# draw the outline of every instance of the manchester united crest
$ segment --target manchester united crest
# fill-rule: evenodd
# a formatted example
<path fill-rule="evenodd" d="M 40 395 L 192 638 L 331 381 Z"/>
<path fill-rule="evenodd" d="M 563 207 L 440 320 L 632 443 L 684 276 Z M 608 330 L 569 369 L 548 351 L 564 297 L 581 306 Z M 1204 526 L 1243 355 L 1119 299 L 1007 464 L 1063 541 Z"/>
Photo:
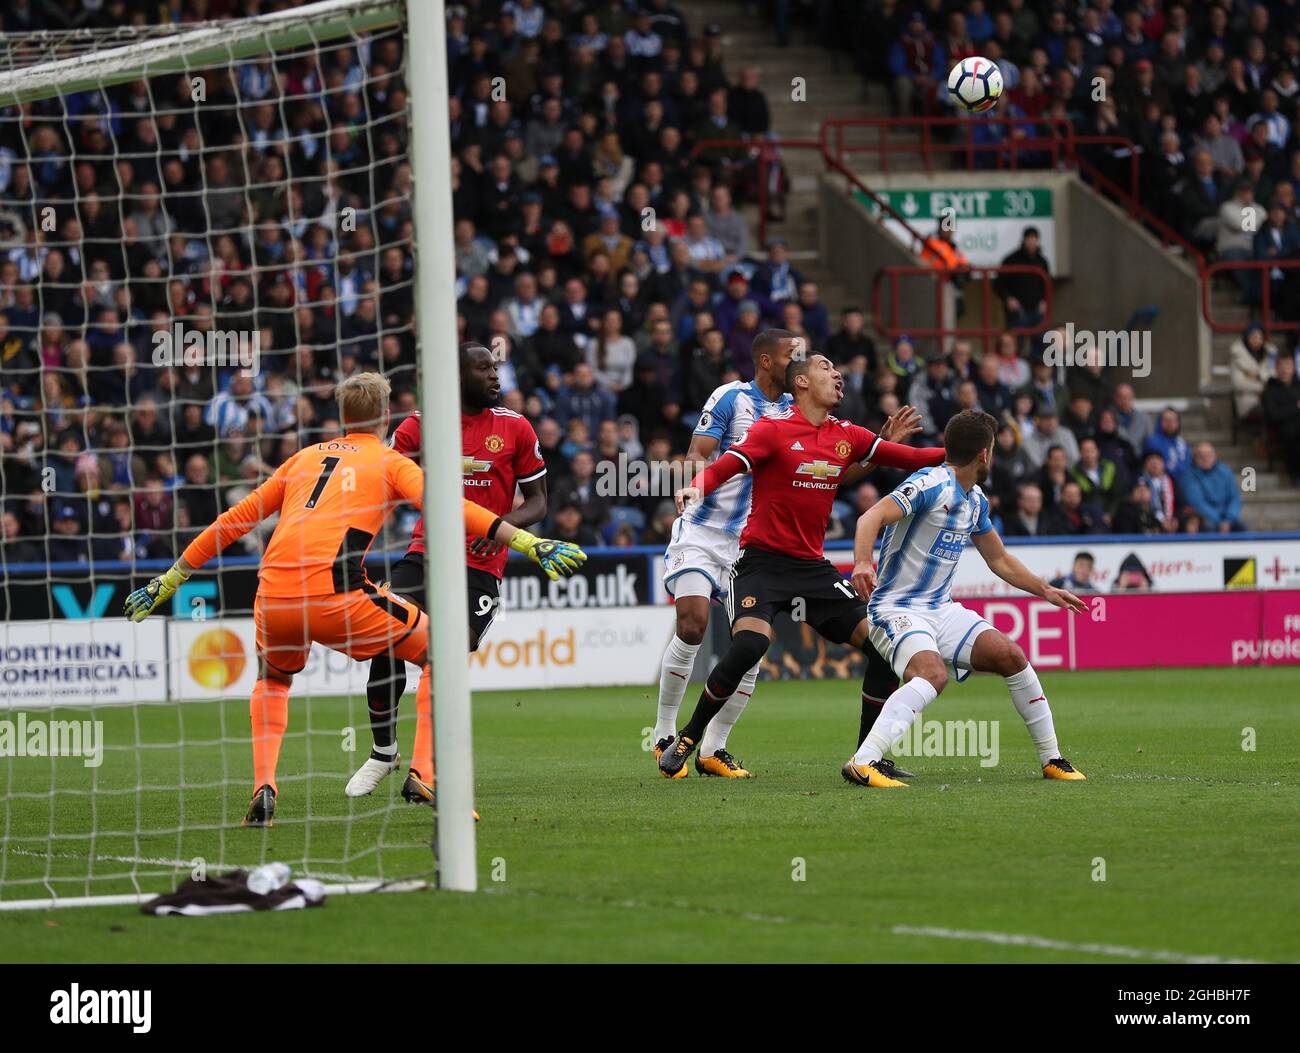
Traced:
<path fill-rule="evenodd" d="M 505 443 L 502 437 L 494 434 L 488 436 L 484 442 L 485 449 L 494 454 L 499 453 L 504 447 Z"/>
<path fill-rule="evenodd" d="M 835 449 L 837 456 L 843 459 L 847 459 L 850 455 L 852 451 L 852 444 L 847 440 L 839 440 L 836 444 Z"/>

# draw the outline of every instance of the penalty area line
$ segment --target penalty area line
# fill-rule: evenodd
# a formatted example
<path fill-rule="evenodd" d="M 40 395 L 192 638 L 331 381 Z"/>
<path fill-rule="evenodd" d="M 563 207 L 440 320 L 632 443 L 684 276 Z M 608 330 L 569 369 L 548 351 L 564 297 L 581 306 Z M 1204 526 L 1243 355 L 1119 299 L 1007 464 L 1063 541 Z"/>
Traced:
<path fill-rule="evenodd" d="M 1248 959 L 1227 958 L 1214 955 L 1191 955 L 1176 951 L 1143 949 L 1102 943 L 1078 943 L 1029 935 L 986 931 L 961 930 L 938 927 L 900 925 L 893 925 L 890 932 L 895 935 L 979 942 L 1005 946 L 1029 947 L 1135 960 L 1143 960 L 1190 964 L 1261 964 Z"/>

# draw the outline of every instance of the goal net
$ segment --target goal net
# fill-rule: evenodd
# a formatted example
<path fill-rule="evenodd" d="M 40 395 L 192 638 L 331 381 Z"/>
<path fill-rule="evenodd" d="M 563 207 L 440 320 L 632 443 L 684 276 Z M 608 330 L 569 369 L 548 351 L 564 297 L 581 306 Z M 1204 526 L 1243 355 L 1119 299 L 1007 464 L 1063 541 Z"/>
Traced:
<path fill-rule="evenodd" d="M 433 875 L 431 808 L 410 807 L 399 793 L 416 730 L 415 665 L 395 664 L 410 677 L 394 731 L 403 763 L 371 796 L 348 798 L 343 787 L 371 750 L 366 664 L 315 644 L 283 663 L 294 675 L 278 762 L 274 826 L 241 827 L 255 787 L 253 738 L 274 739 L 278 702 L 253 695 L 259 676 L 253 613 L 260 566 L 277 598 L 279 642 L 313 631 L 331 601 L 305 570 L 314 536 L 307 528 L 277 533 L 274 513 L 224 548 L 150 617 L 136 624 L 122 617 L 126 595 L 169 567 L 219 514 L 250 498 L 296 451 L 343 435 L 333 388 L 357 372 L 378 371 L 390 380 L 393 424 L 416 409 L 434 364 L 418 347 L 455 347 L 454 311 L 417 323 L 415 304 L 450 273 L 431 249 L 435 274 L 416 270 L 415 231 L 443 232 L 420 217 L 449 210 L 445 161 L 434 165 L 423 211 L 415 204 L 412 100 L 431 35 L 413 45 L 404 4 L 374 0 L 329 0 L 273 15 L 209 24 L 12 35 L 0 47 L 0 475 L 0 608 L 0 906 L 125 901 L 173 889 L 182 878 L 275 861 L 341 889 L 364 890 Z M 372 491 L 323 472 L 324 487 L 306 499 L 340 522 L 376 525 L 365 571 L 377 583 L 406 548 L 417 513 L 412 506 L 364 505 Z M 459 447 L 434 457 L 427 427 L 424 459 L 443 525 L 459 513 Z M 373 617 L 345 604 L 331 615 L 357 650 L 395 639 L 376 603 Z M 445 124 L 445 85 L 420 107 L 424 154 L 447 157 L 436 130 Z M 459 845 L 468 822 L 467 760 L 454 779 Z M 347 576 L 365 544 L 352 534 L 332 573 Z M 463 669 L 434 682 L 463 692 Z M 467 750 L 467 717 L 452 737 Z"/>

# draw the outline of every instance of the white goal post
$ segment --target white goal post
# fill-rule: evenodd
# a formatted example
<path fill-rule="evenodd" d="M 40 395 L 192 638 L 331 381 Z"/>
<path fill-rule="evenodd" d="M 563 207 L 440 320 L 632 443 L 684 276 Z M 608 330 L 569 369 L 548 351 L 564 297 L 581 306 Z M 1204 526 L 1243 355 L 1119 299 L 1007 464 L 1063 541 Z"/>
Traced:
<path fill-rule="evenodd" d="M 438 795 L 432 840 L 439 888 L 471 892 L 477 888 L 471 719 L 468 673 L 459 395 L 455 381 L 457 340 L 444 5 L 426 0 L 323 0 L 273 14 L 189 27 L 150 26 L 133 35 L 123 28 L 99 32 L 42 33 L 6 39 L 0 47 L 0 110 L 136 82 L 267 60 L 297 49 L 364 43 L 369 33 L 405 28 L 402 76 L 409 89 L 409 160 L 417 187 L 411 196 L 414 314 L 425 489 L 426 577 Z M 20 845 L 7 805 L 0 827 L 0 907 L 135 902 L 143 895 L 171 890 L 159 883 L 164 870 L 183 872 L 190 844 L 181 847 L 184 830 L 164 830 L 176 843 L 175 859 L 96 854 L 98 829 L 76 834 L 75 848 L 87 853 L 86 895 L 62 894 L 47 862 L 44 878 L 5 865 L 5 854 Z M 340 891 L 388 889 L 403 875 L 383 873 L 323 874 Z M 114 873 L 131 889 L 95 896 L 96 860 L 129 861 L 129 869 Z M 369 850 L 350 843 L 352 814 L 323 816 L 329 822 L 346 825 L 341 860 L 365 858 Z M 229 847 L 233 836 L 212 824 L 213 858 L 230 863 L 240 859 Z M 60 855 L 55 812 L 61 799 L 50 774 L 50 860 Z M 11 759 L 6 790 L 23 789 Z M 94 779 L 86 799 L 70 798 L 79 806 L 94 811 Z M 14 889 L 24 884 L 41 895 L 12 899 Z M 14 714 L 0 693 L 0 720 Z M 135 749 L 145 751 L 137 720 Z M 384 818 L 380 838 L 389 836 L 388 818 Z M 242 773 L 221 781 L 243 784 Z M 35 856 L 29 838 L 22 853 Z M 142 840 L 137 808 L 136 844 Z M 309 874 L 312 854 L 303 848 Z M 291 703 L 290 724 L 298 714 Z"/>

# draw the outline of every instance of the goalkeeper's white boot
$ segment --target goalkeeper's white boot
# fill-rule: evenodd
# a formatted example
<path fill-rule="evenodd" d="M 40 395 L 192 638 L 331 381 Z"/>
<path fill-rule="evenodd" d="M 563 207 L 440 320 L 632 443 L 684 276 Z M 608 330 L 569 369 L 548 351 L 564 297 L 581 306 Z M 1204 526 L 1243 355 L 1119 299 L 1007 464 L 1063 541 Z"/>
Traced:
<path fill-rule="evenodd" d="M 400 759 L 396 753 L 391 757 L 377 758 L 373 753 L 354 774 L 345 786 L 345 794 L 349 797 L 361 797 L 371 794 L 385 778 L 400 767 Z"/>

